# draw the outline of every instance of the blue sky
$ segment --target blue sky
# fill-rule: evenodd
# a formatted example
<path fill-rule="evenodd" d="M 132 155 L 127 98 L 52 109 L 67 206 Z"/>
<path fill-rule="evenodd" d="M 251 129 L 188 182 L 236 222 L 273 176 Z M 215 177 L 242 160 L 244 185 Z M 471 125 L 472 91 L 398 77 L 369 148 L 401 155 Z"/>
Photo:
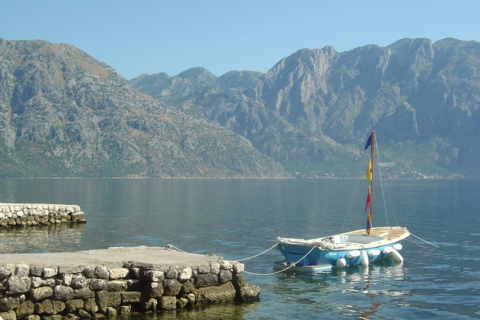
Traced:
<path fill-rule="evenodd" d="M 480 41 L 480 0 L 386 0 L 378 1 L 356 0 L 235 0 L 194 0 L 190 1 L 176 0 L 169 1 L 151 0 L 45 0 L 39 1 L 7 0 L 0 3 L 0 37 L 9 40 L 43 39 L 55 43 L 69 43 L 113 67 L 128 80 L 143 73 L 166 72 L 172 76 L 192 67 L 204 67 L 219 76 L 230 70 L 251 70 L 265 72 L 281 59 L 303 48 L 321 48 L 328 45 L 332 46 L 338 51 L 344 51 L 368 44 L 388 45 L 402 38 L 426 37 L 436 41 L 447 37 Z"/>

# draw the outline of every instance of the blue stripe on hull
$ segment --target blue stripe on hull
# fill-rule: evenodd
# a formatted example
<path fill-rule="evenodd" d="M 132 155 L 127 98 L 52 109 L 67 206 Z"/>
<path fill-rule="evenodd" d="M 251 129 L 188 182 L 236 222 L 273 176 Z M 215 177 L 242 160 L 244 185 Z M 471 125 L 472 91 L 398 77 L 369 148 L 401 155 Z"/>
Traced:
<path fill-rule="evenodd" d="M 351 250 L 321 250 L 317 248 L 297 264 L 297 266 L 304 266 L 319 265 L 327 263 L 335 266 L 338 259 L 342 257 L 346 260 L 347 266 L 361 264 L 361 257 L 349 258 L 346 256 Z M 308 253 L 312 247 L 293 245 L 281 243 L 279 246 L 281 252 L 284 256 L 287 263 L 295 263 Z M 401 242 L 396 242 L 387 245 L 366 249 L 367 254 L 372 250 L 380 250 L 380 255 L 373 257 L 368 256 L 370 262 L 380 261 L 390 256 L 389 254 L 385 255 L 382 250 Z"/>

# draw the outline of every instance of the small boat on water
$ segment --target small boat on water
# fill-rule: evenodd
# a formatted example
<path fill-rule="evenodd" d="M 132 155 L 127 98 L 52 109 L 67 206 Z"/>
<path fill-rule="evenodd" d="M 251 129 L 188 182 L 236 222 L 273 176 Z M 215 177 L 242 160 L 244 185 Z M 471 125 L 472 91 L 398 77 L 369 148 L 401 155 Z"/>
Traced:
<path fill-rule="evenodd" d="M 390 258 L 403 263 L 403 258 L 398 251 L 402 249 L 401 241 L 410 236 L 410 232 L 404 227 L 396 226 L 372 227 L 373 170 L 374 166 L 375 138 L 375 132 L 372 132 L 365 146 L 365 151 L 371 146 L 371 156 L 366 175 L 370 183 L 364 212 L 368 211 L 366 229 L 357 230 L 308 240 L 277 237 L 277 243 L 280 251 L 286 260 L 274 264 L 275 269 L 287 268 L 296 271 L 321 271 L 333 268 L 341 268 L 354 265 L 368 266 L 370 263 Z"/>

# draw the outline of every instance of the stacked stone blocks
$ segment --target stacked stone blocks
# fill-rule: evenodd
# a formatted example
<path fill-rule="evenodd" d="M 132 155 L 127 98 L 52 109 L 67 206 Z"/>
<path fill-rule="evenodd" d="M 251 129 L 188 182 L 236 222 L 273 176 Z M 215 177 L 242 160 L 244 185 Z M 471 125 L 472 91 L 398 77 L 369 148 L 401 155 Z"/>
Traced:
<path fill-rule="evenodd" d="M 68 222 L 79 223 L 84 223 L 85 221 L 84 212 L 76 205 L 41 204 L 14 204 L 0 203 L 0 228 L 8 228 L 32 226 L 42 226 Z"/>
<path fill-rule="evenodd" d="M 243 264 L 221 260 L 221 261 L 198 266 L 170 266 L 159 268 L 151 268 L 133 263 L 124 263 L 123 267 L 91 266 L 35 266 L 24 264 L 0 264 L 0 317 L 6 320 L 26 319 L 33 320 L 47 319 L 52 320 L 102 317 L 106 316 L 127 315 L 132 311 L 155 312 L 163 310 L 173 310 L 219 303 L 227 303 L 235 301 L 250 302 L 258 300 L 259 294 L 258 286 L 247 283 L 242 274 Z"/>

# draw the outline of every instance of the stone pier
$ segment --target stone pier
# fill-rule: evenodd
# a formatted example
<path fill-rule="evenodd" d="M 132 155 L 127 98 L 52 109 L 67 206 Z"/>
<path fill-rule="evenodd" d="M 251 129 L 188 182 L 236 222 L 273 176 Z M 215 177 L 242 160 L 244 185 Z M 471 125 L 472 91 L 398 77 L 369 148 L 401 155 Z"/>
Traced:
<path fill-rule="evenodd" d="M 44 225 L 48 225 L 67 222 L 74 223 L 85 223 L 84 213 L 79 206 L 75 205 L 43 204 L 30 204 L 8 203 L 0 203 L 0 228 L 10 228 L 31 226 Z"/>
<path fill-rule="evenodd" d="M 32 320 L 94 318 L 119 315 L 128 315 L 131 311 L 146 312 L 158 312 L 202 306 L 210 304 L 258 301 L 260 291 L 257 286 L 246 282 L 242 274 L 243 264 L 233 261 L 227 261 L 219 257 L 179 252 L 169 248 L 143 247 L 124 247 L 68 253 L 0 254 L 0 317 L 6 320 L 27 319 Z"/>

